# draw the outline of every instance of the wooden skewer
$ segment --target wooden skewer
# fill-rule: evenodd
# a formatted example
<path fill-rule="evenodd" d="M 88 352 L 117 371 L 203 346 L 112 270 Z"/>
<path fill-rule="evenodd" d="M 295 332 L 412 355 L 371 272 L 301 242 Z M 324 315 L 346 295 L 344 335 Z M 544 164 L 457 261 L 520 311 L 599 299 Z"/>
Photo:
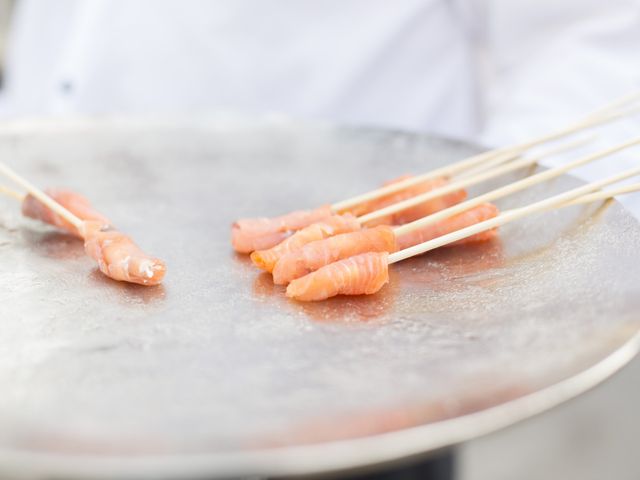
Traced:
<path fill-rule="evenodd" d="M 636 113 L 638 109 L 632 109 L 620 112 L 612 111 L 637 100 L 640 94 L 636 92 L 615 101 L 589 114 L 581 120 L 569 126 L 549 134 L 538 137 L 526 142 L 509 147 L 500 148 L 467 158 L 455 163 L 441 167 L 421 175 L 415 176 L 357 196 L 335 203 L 331 206 L 332 210 L 339 213 L 357 205 L 395 192 L 416 184 L 435 178 L 454 175 L 481 164 L 492 159 L 497 155 L 509 153 L 520 153 L 530 148 L 559 139 L 585 129 L 590 128 Z"/>
<path fill-rule="evenodd" d="M 25 196 L 19 192 L 9 188 L 2 185 L 0 185 L 0 194 L 2 194 L 13 198 L 21 202 L 23 201 Z"/>
<path fill-rule="evenodd" d="M 560 166 L 553 168 L 547 170 L 483 194 L 466 201 L 417 220 L 395 228 L 394 231 L 397 235 L 402 235 L 425 227 L 432 224 L 468 210 L 480 204 L 498 199 L 540 183 L 557 177 L 573 169 L 591 162 L 605 157 L 636 145 L 640 144 L 640 136 L 628 141 L 598 152 L 577 159 Z"/>
<path fill-rule="evenodd" d="M 44 204 L 54 212 L 62 217 L 70 223 L 79 231 L 83 223 L 83 221 L 71 212 L 65 208 L 41 190 L 19 175 L 3 163 L 0 162 L 0 173 L 4 175 L 15 183 L 19 185 Z"/>
<path fill-rule="evenodd" d="M 359 223 L 363 225 L 371 221 L 376 220 L 421 204 L 433 199 L 440 197 L 452 192 L 468 187 L 522 168 L 536 164 L 543 158 L 574 148 L 577 145 L 584 143 L 584 139 L 579 141 L 566 144 L 548 150 L 535 157 L 522 159 L 514 161 L 487 171 L 482 172 L 472 177 L 466 177 L 443 186 L 426 192 L 358 217 Z"/>
<path fill-rule="evenodd" d="M 502 165 L 508 162 L 518 159 L 521 155 L 518 153 L 512 153 L 508 152 L 506 153 L 498 154 L 493 157 L 480 165 L 469 169 L 455 175 L 454 178 L 457 180 L 466 178 L 474 176 L 498 166 Z"/>
<path fill-rule="evenodd" d="M 496 156 L 493 160 L 489 161 L 484 164 L 461 173 L 462 174 L 454 176 L 456 180 L 471 177 L 490 169 L 490 168 L 501 165 L 520 157 L 519 154 L 505 154 Z M 591 135 L 572 142 L 564 143 L 556 149 L 552 149 L 536 155 L 539 158 L 543 158 L 558 153 L 582 146 L 586 145 L 596 139 L 597 135 Z"/>
<path fill-rule="evenodd" d="M 636 167 L 605 179 L 593 182 L 582 186 L 528 205 L 523 207 L 505 211 L 496 217 L 419 244 L 391 254 L 387 263 L 391 264 L 412 257 L 482 232 L 501 226 L 529 215 L 556 207 L 561 207 L 573 200 L 606 186 L 640 174 L 640 167 Z"/>
<path fill-rule="evenodd" d="M 565 206 L 580 205 L 595 202 L 601 200 L 606 200 L 614 198 L 615 196 L 632 193 L 640 191 L 640 183 L 635 183 L 605 191 L 597 192 L 583 196 L 566 203 Z"/>

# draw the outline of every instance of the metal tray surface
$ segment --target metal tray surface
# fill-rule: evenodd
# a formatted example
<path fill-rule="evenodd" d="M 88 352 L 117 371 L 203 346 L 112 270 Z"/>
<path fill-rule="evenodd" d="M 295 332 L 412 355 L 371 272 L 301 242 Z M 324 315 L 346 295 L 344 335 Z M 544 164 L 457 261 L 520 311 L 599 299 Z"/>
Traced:
<path fill-rule="evenodd" d="M 121 477 L 181 477 L 316 473 L 368 465 L 432 451 L 507 425 L 557 404 L 596 384 L 627 362 L 637 350 L 640 303 L 640 229 L 637 221 L 617 203 L 575 207 L 529 218 L 501 229 L 500 241 L 478 246 L 446 248 L 393 266 L 390 284 L 376 295 L 305 304 L 291 301 L 244 257 L 231 252 L 228 227 L 237 217 L 278 214 L 346 198 L 404 173 L 421 172 L 474 153 L 476 148 L 458 142 L 407 133 L 300 123 L 277 118 L 253 120 L 227 117 L 191 120 L 88 119 L 63 122 L 38 121 L 5 125 L 0 133 L 0 155 L 39 186 L 67 186 L 82 192 L 147 251 L 167 260 L 168 273 L 163 286 L 148 288 L 112 282 L 98 272 L 79 241 L 20 216 L 16 203 L 0 199 L 0 474 L 15 476 Z M 516 206 L 581 183 L 567 176 L 499 202 L 501 208 Z M 524 171 L 499 179 L 502 183 L 526 175 Z"/>

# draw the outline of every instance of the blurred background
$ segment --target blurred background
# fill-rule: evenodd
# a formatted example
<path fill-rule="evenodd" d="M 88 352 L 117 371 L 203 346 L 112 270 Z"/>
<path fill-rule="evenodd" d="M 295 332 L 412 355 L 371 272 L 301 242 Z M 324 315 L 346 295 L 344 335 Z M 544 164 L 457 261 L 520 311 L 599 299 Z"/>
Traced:
<path fill-rule="evenodd" d="M 309 0 L 294 2 L 279 0 L 55 0 L 0 0 L 0 118 L 5 120 L 53 116 L 140 115 L 145 116 L 204 115 L 230 111 L 256 115 L 286 115 L 306 120 L 416 131 L 457 138 L 488 146 L 500 146 L 529 138 L 565 124 L 615 98 L 640 88 L 640 1 L 636 0 Z M 640 362 L 636 362 L 598 389 L 547 414 L 465 445 L 458 462 L 461 480 L 562 478 L 599 479 L 640 479 L 640 462 L 636 448 L 640 425 L 636 407 L 640 402 Z M 637 117 L 614 123 L 600 131 L 596 142 L 604 145 L 633 136 L 640 124 Z M 636 162 L 640 153 L 634 151 L 579 171 L 580 175 L 591 180 Z M 623 200 L 640 217 L 640 201 L 636 197 Z"/>

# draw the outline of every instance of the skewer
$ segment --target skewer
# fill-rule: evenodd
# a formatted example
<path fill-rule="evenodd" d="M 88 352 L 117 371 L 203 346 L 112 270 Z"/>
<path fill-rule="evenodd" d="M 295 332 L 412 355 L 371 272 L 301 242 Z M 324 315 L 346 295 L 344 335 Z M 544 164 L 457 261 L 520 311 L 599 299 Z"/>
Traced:
<path fill-rule="evenodd" d="M 44 192 L 19 175 L 5 164 L 0 162 L 0 173 L 4 175 L 15 183 L 21 186 L 37 199 L 47 206 L 51 210 L 62 217 L 74 226 L 78 231 L 82 227 L 83 221 L 50 197 Z"/>
<path fill-rule="evenodd" d="M 566 203 L 564 206 L 580 205 L 590 203 L 601 200 L 606 200 L 611 199 L 619 195 L 634 193 L 640 191 L 640 183 L 634 183 L 613 189 L 585 195 Z"/>
<path fill-rule="evenodd" d="M 446 194 L 484 181 L 530 165 L 536 164 L 541 158 L 555 154 L 561 151 L 566 150 L 567 146 L 563 146 L 550 150 L 536 157 L 523 159 L 515 161 L 469 178 L 464 178 L 461 180 L 447 184 L 442 187 L 420 194 L 359 217 L 358 221 L 362 224 L 405 210 Z M 617 146 L 600 153 L 601 154 L 607 154 L 615 152 L 621 146 Z M 640 143 L 640 137 L 639 137 L 631 144 Z M 594 154 L 598 158 L 598 154 Z"/>
<path fill-rule="evenodd" d="M 509 154 L 504 154 L 498 155 L 493 159 L 478 167 L 475 167 L 466 171 L 455 177 L 456 180 L 468 178 L 484 172 L 490 169 L 490 168 L 499 166 L 519 158 L 519 154 L 507 153 Z M 570 142 L 565 143 L 555 148 L 534 155 L 539 159 L 547 157 L 585 145 L 593 141 L 596 137 L 596 135 L 590 135 L 590 136 Z"/>
<path fill-rule="evenodd" d="M 578 167 L 633 146 L 640 144 L 640 136 L 609 148 L 577 159 L 560 166 L 544 171 L 483 194 L 410 223 L 395 228 L 394 232 L 398 235 L 406 234 L 468 210 L 485 202 L 492 201 L 522 190 L 539 183 L 549 180 Z M 408 201 L 396 203 L 393 207 L 401 203 L 411 204 L 411 200 L 421 197 L 417 196 Z"/>
<path fill-rule="evenodd" d="M 493 159 L 497 155 L 508 153 L 520 153 L 530 148 L 570 135 L 579 131 L 597 126 L 637 112 L 634 108 L 620 112 L 611 112 L 640 98 L 640 93 L 636 92 L 621 98 L 587 115 L 581 120 L 567 127 L 510 147 L 503 147 L 479 154 L 414 177 L 335 203 L 331 207 L 333 211 L 338 212 L 344 211 L 356 205 L 390 194 L 408 187 L 434 178 L 454 175 Z"/>
<path fill-rule="evenodd" d="M 640 174 L 640 167 L 636 167 L 602 180 L 596 181 L 568 191 L 522 207 L 506 211 L 493 218 L 408 248 L 389 255 L 388 262 L 390 264 L 415 256 L 468 237 L 506 224 L 532 214 L 555 208 L 559 208 L 571 201 L 606 186 Z"/>
<path fill-rule="evenodd" d="M 21 202 L 23 201 L 25 196 L 22 194 L 14 190 L 9 188 L 2 185 L 0 185 L 0 194 L 2 194 L 13 198 Z"/>

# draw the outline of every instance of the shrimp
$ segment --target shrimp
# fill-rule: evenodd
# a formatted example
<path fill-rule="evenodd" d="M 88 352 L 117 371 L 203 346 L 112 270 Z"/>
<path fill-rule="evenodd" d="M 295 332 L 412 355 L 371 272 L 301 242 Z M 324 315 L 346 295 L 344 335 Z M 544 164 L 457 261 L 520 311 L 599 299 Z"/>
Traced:
<path fill-rule="evenodd" d="M 452 206 L 466 200 L 467 196 L 466 190 L 460 189 L 432 199 L 410 208 L 397 212 L 392 215 L 392 225 L 401 225 L 406 224 Z M 439 188 L 449 184 L 448 180 L 441 178 L 431 180 L 430 188 L 425 190 L 425 192 Z M 416 192 L 413 196 L 417 195 L 424 192 Z"/>
<path fill-rule="evenodd" d="M 322 240 L 311 242 L 300 249 L 282 256 L 277 262 L 273 271 L 273 279 L 276 284 L 283 285 L 331 263 L 356 255 L 369 252 L 385 252 L 390 253 L 396 250 L 395 236 L 390 226 L 379 226 L 369 229 L 341 234 Z"/>
<path fill-rule="evenodd" d="M 414 231 L 398 236 L 397 239 L 399 249 L 404 249 L 461 229 L 495 217 L 499 214 L 499 209 L 494 205 L 490 203 L 483 203 L 469 210 Z M 497 229 L 491 229 L 452 243 L 445 246 L 450 246 L 490 240 L 497 235 Z"/>
<path fill-rule="evenodd" d="M 334 215 L 321 222 L 315 223 L 303 228 L 274 247 L 266 250 L 259 250 L 255 251 L 251 254 L 251 258 L 254 264 L 260 268 L 271 273 L 279 259 L 284 255 L 298 250 L 307 244 L 317 240 L 321 240 L 342 233 L 356 231 L 361 228 L 355 217 L 349 213 L 341 215 Z"/>
<path fill-rule="evenodd" d="M 368 222 L 368 226 L 387 225 L 399 225 L 410 222 L 463 201 L 467 196 L 467 192 L 462 189 L 422 203 L 414 207 Z M 427 180 L 357 206 L 351 210 L 357 217 L 383 208 L 444 186 L 450 181 L 444 177 Z M 393 180 L 383 183 L 387 186 L 411 178 L 411 175 L 404 175 Z"/>
<path fill-rule="evenodd" d="M 101 222 L 91 221 L 84 221 L 80 232 L 85 241 L 84 247 L 87 254 L 97 262 L 101 272 L 112 279 L 149 286 L 161 283 L 166 272 L 166 266 L 161 260 L 148 256 L 127 236 L 122 233 L 104 226 Z"/>
<path fill-rule="evenodd" d="M 82 220 L 89 221 L 95 221 L 104 226 L 110 225 L 111 221 L 95 210 L 87 199 L 83 196 L 72 191 L 63 189 L 48 189 L 44 192 L 58 203 Z M 56 213 L 51 210 L 44 204 L 32 195 L 28 194 L 24 199 L 22 205 L 22 212 L 24 216 L 39 220 L 59 228 L 65 230 L 75 236 L 82 237 L 80 233 L 72 224 Z"/>
<path fill-rule="evenodd" d="M 287 288 L 286 295 L 291 298 L 302 301 L 317 301 L 326 299 L 340 294 L 349 295 L 372 294 L 380 290 L 389 281 L 388 268 L 388 252 L 369 252 L 344 259 L 327 265 L 317 270 L 291 282 Z"/>
<path fill-rule="evenodd" d="M 283 216 L 272 218 L 263 217 L 237 220 L 232 227 L 232 246 L 238 253 L 250 253 L 256 250 L 265 250 L 274 247 L 280 243 L 294 232 L 314 223 L 324 220 L 333 215 L 332 209 L 328 205 L 312 210 L 305 210 L 295 211 Z"/>

